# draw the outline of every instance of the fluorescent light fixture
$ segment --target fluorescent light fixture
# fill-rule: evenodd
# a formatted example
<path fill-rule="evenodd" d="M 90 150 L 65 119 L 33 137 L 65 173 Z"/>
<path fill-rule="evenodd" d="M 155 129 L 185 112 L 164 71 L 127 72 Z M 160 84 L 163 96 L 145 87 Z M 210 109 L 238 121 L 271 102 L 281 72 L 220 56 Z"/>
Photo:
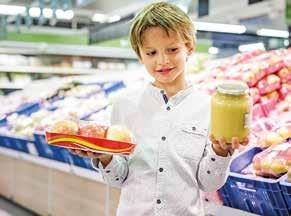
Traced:
<path fill-rule="evenodd" d="M 244 25 L 240 25 L 222 24 L 217 23 L 201 22 L 194 22 L 194 24 L 197 30 L 204 31 L 216 32 L 229 33 L 242 34 L 246 32 L 246 28 Z"/>
<path fill-rule="evenodd" d="M 289 32 L 287 31 L 282 30 L 268 29 L 263 28 L 258 30 L 257 31 L 257 35 L 264 36 L 273 37 L 288 38 L 289 36 Z"/>
<path fill-rule="evenodd" d="M 258 50 L 265 50 L 265 47 L 263 43 L 254 43 L 252 44 L 248 44 L 240 45 L 238 48 L 238 49 L 240 52 L 244 52 Z"/>
<path fill-rule="evenodd" d="M 116 15 L 109 17 L 107 20 L 109 23 L 116 22 L 120 20 L 122 18 L 118 15 Z"/>
<path fill-rule="evenodd" d="M 3 15 L 16 15 L 24 13 L 25 11 L 26 10 L 24 6 L 20 6 L 8 5 L 0 5 L 0 14 Z"/>
<path fill-rule="evenodd" d="M 92 18 L 93 23 L 94 22 L 98 22 L 102 23 L 106 22 L 107 18 L 107 16 L 105 14 L 95 13 Z"/>
<path fill-rule="evenodd" d="M 73 18 L 74 16 L 74 12 L 72 10 L 68 10 L 64 11 L 60 9 L 57 9 L 56 11 L 56 15 L 57 19 L 69 20 Z M 40 15 L 40 8 L 37 7 L 33 7 L 29 9 L 29 13 L 31 17 L 39 17 Z M 52 18 L 53 14 L 53 10 L 49 8 L 44 8 L 43 11 L 43 16 L 48 19 Z"/>
<path fill-rule="evenodd" d="M 40 8 L 33 7 L 29 9 L 29 13 L 31 17 L 39 17 L 40 15 Z"/>
<path fill-rule="evenodd" d="M 216 47 L 211 47 L 208 49 L 208 53 L 211 54 L 215 55 L 219 53 L 219 49 Z"/>
<path fill-rule="evenodd" d="M 69 20 L 73 19 L 74 15 L 74 14 L 73 10 L 68 10 L 64 11 L 60 9 L 57 9 L 56 11 L 56 15 L 57 19 Z"/>

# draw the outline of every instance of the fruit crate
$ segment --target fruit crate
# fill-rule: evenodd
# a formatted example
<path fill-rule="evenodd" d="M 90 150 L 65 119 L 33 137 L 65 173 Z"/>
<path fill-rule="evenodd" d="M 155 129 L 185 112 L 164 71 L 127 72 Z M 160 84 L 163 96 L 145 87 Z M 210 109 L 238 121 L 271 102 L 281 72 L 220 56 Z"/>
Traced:
<path fill-rule="evenodd" d="M 46 140 L 44 132 L 39 131 L 35 131 L 34 136 L 36 147 L 37 150 L 40 157 L 42 157 L 53 160 L 66 163 L 88 169 L 93 169 L 91 165 L 91 160 L 88 158 L 80 157 L 76 155 L 71 154 L 68 150 L 60 147 L 49 145 Z"/>
<path fill-rule="evenodd" d="M 37 154 L 37 152 L 35 152 L 34 144 L 34 140 L 30 138 L 20 137 L 12 135 L 2 134 L 0 134 L 0 146 L 12 149 L 19 151 L 28 153 Z M 18 109 L 15 113 L 27 115 L 29 115 L 34 112 L 40 109 L 40 104 L 38 103 L 29 103 L 31 104 L 27 104 L 23 107 Z M 6 118 L 0 121 L 0 127 L 6 127 L 7 123 L 7 119 Z"/>
<path fill-rule="evenodd" d="M 234 159 L 231 164 L 230 168 L 230 172 L 226 182 L 224 186 L 220 190 L 224 204 L 227 206 L 239 209 L 261 215 L 268 216 L 287 216 L 289 215 L 286 202 L 283 196 L 281 187 L 280 186 L 280 182 L 283 177 L 276 179 L 269 179 L 261 177 L 247 175 L 241 174 L 241 171 L 251 163 L 254 156 L 258 153 L 262 151 L 262 148 L 254 147 L 241 154 Z"/>
<path fill-rule="evenodd" d="M 57 160 L 57 161 L 70 163 L 70 158 L 66 157 L 68 156 L 64 149 L 61 149 L 57 147 L 48 145 L 45 138 L 44 132 L 40 131 L 35 131 L 34 134 L 34 138 L 36 146 L 36 148 L 40 157 L 49 158 L 47 159 Z"/>
<path fill-rule="evenodd" d="M 291 215 L 291 182 L 287 182 L 287 176 L 286 174 L 280 182 L 280 185 L 282 189 L 283 195 L 287 204 L 288 209 L 289 211 L 289 215 Z"/>

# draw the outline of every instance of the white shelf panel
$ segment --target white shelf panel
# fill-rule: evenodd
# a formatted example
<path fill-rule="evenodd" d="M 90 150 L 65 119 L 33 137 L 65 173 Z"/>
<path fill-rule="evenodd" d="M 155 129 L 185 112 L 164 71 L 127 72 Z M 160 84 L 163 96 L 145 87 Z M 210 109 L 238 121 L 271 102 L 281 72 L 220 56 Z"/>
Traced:
<path fill-rule="evenodd" d="M 100 72 L 100 70 L 96 69 L 87 69 L 75 68 L 71 68 L 51 67 L 47 67 L 39 66 L 35 67 L 29 66 L 0 66 L 0 72 L 10 72 L 25 73 L 29 74 L 31 73 L 50 74 L 54 74 L 73 75 L 79 75 L 83 74 L 85 75 L 94 74 Z"/>
<path fill-rule="evenodd" d="M 101 174 L 96 171 L 91 170 L 60 162 L 28 154 L 20 152 L 15 150 L 9 149 L 2 147 L 0 147 L 0 154 L 8 156 L 19 160 L 23 160 L 29 162 L 45 167 L 57 170 L 68 173 L 72 173 L 78 176 L 102 183 L 104 183 L 103 179 L 101 175 Z"/>

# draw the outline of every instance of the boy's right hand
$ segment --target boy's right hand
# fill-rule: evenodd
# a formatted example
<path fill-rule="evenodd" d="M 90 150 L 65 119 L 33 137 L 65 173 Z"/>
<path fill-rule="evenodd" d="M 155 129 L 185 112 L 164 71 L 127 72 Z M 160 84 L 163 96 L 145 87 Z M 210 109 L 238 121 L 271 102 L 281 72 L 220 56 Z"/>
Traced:
<path fill-rule="evenodd" d="M 98 158 L 102 164 L 103 166 L 104 167 L 105 167 L 110 163 L 112 159 L 112 155 L 107 154 L 99 153 L 88 151 L 81 150 L 75 149 L 69 149 L 69 151 L 73 154 L 77 155 L 81 157 L 94 158 Z"/>

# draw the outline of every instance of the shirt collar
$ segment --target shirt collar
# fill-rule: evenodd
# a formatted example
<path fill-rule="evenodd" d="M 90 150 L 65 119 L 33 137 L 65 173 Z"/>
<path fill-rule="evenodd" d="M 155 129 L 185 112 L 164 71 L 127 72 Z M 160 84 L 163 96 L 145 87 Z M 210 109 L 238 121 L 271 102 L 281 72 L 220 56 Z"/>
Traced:
<path fill-rule="evenodd" d="M 194 86 L 192 83 L 188 82 L 188 88 L 181 90 L 173 96 L 170 98 L 168 103 L 175 105 L 179 104 L 180 102 L 192 92 L 194 91 Z M 155 86 L 151 83 L 149 83 L 147 87 L 147 89 L 152 96 L 156 99 L 164 104 L 165 104 L 164 100 L 162 95 L 165 90 L 157 87 Z"/>

